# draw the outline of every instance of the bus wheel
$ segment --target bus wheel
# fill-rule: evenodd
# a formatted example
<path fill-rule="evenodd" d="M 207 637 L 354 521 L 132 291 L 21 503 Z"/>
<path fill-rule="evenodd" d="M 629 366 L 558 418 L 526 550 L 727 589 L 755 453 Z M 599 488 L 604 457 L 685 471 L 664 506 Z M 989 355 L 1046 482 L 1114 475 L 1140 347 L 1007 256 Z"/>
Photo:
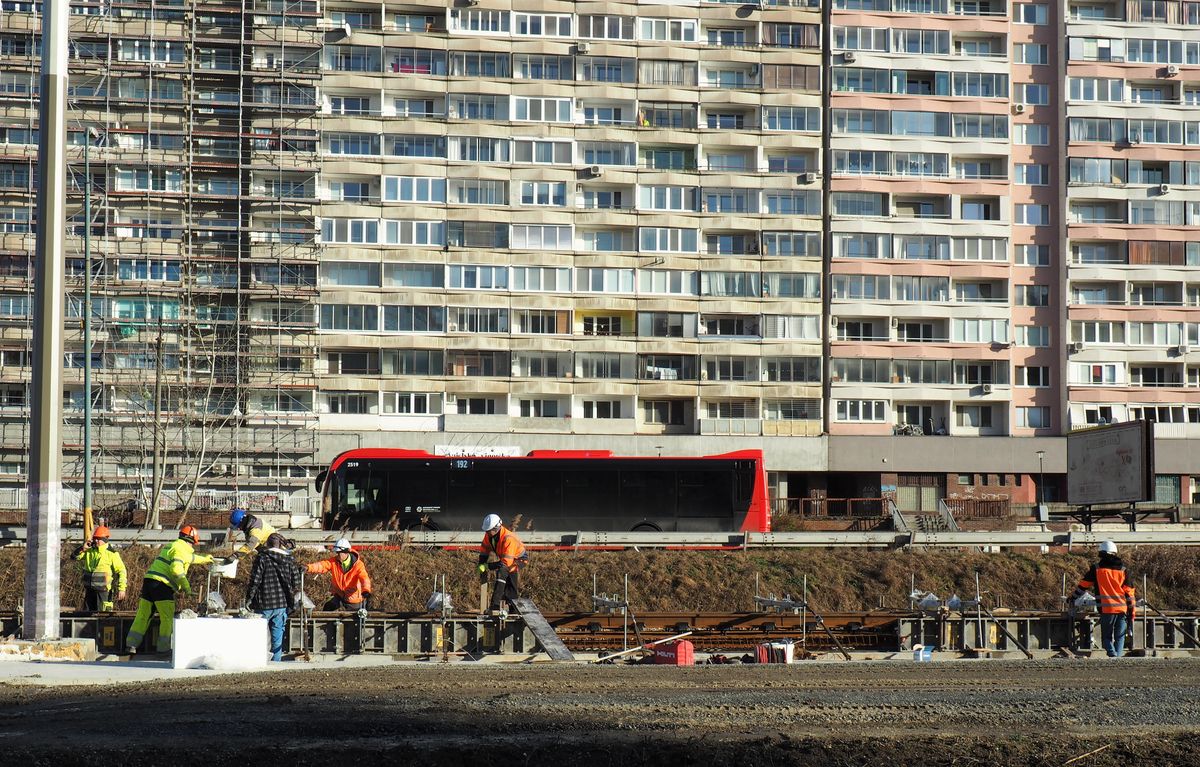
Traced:
<path fill-rule="evenodd" d="M 654 524 L 647 522 L 636 524 L 631 530 L 631 532 L 662 532 L 661 528 Z M 637 545 L 630 548 L 635 552 L 640 552 L 640 549 Z"/>
<path fill-rule="evenodd" d="M 414 522 L 406 527 L 404 531 L 411 532 L 425 531 L 434 532 L 439 530 L 438 526 L 434 523 L 430 522 Z"/>

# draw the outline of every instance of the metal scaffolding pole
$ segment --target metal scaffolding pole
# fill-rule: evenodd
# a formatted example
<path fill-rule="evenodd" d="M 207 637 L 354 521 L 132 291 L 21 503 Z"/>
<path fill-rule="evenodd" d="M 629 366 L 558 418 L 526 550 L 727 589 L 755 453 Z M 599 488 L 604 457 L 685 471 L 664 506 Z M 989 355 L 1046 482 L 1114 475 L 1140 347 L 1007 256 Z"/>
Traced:
<path fill-rule="evenodd" d="M 40 85 L 36 255 L 31 416 L 23 637 L 28 640 L 60 638 L 60 558 L 62 435 L 62 370 L 63 360 L 66 145 L 69 3 L 65 0 L 44 0 L 42 11 L 42 55 Z"/>

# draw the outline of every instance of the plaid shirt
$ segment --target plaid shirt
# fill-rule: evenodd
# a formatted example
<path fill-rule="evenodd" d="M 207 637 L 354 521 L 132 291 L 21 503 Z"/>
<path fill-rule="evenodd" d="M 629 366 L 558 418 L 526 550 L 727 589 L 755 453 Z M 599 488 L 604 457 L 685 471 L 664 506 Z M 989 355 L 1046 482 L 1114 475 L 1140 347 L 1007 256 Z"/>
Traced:
<path fill-rule="evenodd" d="M 293 595 L 300 589 L 301 577 L 300 568 L 289 554 L 277 549 L 261 549 L 253 563 L 246 595 L 247 603 L 253 610 L 262 611 L 270 609 L 291 608 L 293 604 Z"/>

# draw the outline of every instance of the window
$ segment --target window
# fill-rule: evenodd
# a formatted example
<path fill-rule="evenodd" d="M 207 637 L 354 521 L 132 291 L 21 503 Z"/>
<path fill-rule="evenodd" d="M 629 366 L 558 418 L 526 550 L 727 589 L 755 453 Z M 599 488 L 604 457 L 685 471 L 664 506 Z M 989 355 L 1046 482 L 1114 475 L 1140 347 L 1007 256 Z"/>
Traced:
<path fill-rule="evenodd" d="M 1050 387 L 1050 378 L 1049 367 L 1045 366 L 1017 366 L 1016 371 L 1016 385 L 1027 387 Z"/>
<path fill-rule="evenodd" d="M 560 207 L 566 206 L 566 182 L 545 182 L 523 181 L 521 185 L 521 205 L 528 205 Z"/>
<path fill-rule="evenodd" d="M 425 332 L 440 333 L 445 331 L 445 308 L 436 306 L 423 306 L 389 305 L 383 307 L 383 331 L 388 332 Z"/>
<path fill-rule="evenodd" d="M 583 417 L 587 419 L 618 419 L 622 417 L 621 413 L 622 409 L 620 400 L 585 400 L 583 403 Z"/>
<path fill-rule="evenodd" d="M 1015 183 L 1023 185 L 1042 186 L 1049 184 L 1049 166 L 1045 164 L 1026 164 L 1018 163 L 1015 167 Z"/>
<path fill-rule="evenodd" d="M 1051 224 L 1049 209 L 1049 205 L 1025 204 L 1016 204 L 1014 212 L 1014 224 L 1020 225 L 1039 226 L 1045 226 Z"/>
<path fill-rule="evenodd" d="M 1016 300 L 1016 305 L 1020 306 L 1043 307 L 1049 305 L 1049 287 L 1044 285 L 1014 285 Z"/>
<path fill-rule="evenodd" d="M 610 293 L 634 293 L 634 270 L 622 268 L 581 267 L 576 269 L 576 290 L 583 292 Z"/>
<path fill-rule="evenodd" d="M 320 307 L 320 326 L 322 330 L 367 331 L 378 331 L 378 307 L 369 305 L 335 305 L 327 304 Z"/>
<path fill-rule="evenodd" d="M 639 231 L 639 249 L 643 252 L 677 252 L 694 253 L 698 251 L 698 230 L 667 227 L 641 227 Z"/>
<path fill-rule="evenodd" d="M 524 267 L 514 266 L 512 270 L 512 289 L 518 291 L 570 291 L 570 268 L 538 267 Z"/>
<path fill-rule="evenodd" d="M 450 265 L 449 270 L 450 277 L 448 287 L 453 288 L 487 290 L 505 290 L 508 286 L 508 267 L 501 266 Z"/>
<path fill-rule="evenodd" d="M 1008 343 L 1008 320 L 951 319 L 952 336 L 951 341 L 958 343 Z"/>
<path fill-rule="evenodd" d="M 987 429 L 993 427 L 993 407 L 989 405 L 981 405 L 977 406 L 955 406 L 956 425 L 961 428 Z"/>
<path fill-rule="evenodd" d="M 643 405 L 643 419 L 645 423 L 669 426 L 681 426 L 685 424 L 685 402 L 678 400 L 644 400 Z"/>
<path fill-rule="evenodd" d="M 676 20 L 670 19 L 641 18 L 640 23 L 640 39 L 645 40 L 688 42 L 697 42 L 698 21 L 689 19 Z"/>
<path fill-rule="evenodd" d="M 1029 105 L 1045 105 L 1049 103 L 1049 86 L 1044 84 L 1028 83 L 1015 83 L 1013 98 L 1014 102 Z"/>
<path fill-rule="evenodd" d="M 763 416 L 764 420 L 815 420 L 821 418 L 821 412 L 820 401 L 816 399 L 783 399 L 764 401 Z"/>
<path fill-rule="evenodd" d="M 384 176 L 383 181 L 383 200 L 389 202 L 423 202 L 438 203 L 446 201 L 446 180 L 442 178 L 426 177 L 410 177 Z"/>
<path fill-rule="evenodd" d="M 1050 249 L 1048 245 L 1035 245 L 1024 244 L 1015 246 L 1015 260 L 1018 265 L 1035 266 L 1048 266 Z"/>
<path fill-rule="evenodd" d="M 583 38 L 623 40 L 634 40 L 635 19 L 630 16 L 606 15 L 587 15 L 579 17 L 579 36 Z"/>
<path fill-rule="evenodd" d="M 1048 46 L 1045 44 L 1015 43 L 1014 49 L 1013 63 L 1033 65 L 1044 65 L 1048 63 Z"/>
<path fill-rule="evenodd" d="M 1050 329 L 1046 326 L 1016 326 L 1016 343 L 1021 346 L 1032 347 L 1050 347 Z"/>
<path fill-rule="evenodd" d="M 513 119 L 517 121 L 538 122 L 550 123 L 555 122 L 571 122 L 573 114 L 573 100 L 569 98 L 541 98 L 517 96 L 514 101 Z"/>
<path fill-rule="evenodd" d="M 1049 126 L 1045 124 L 1030 123 L 1024 124 L 1016 124 L 1014 127 L 1014 144 L 1021 145 L 1044 146 L 1049 145 Z"/>
<path fill-rule="evenodd" d="M 886 402 L 881 400 L 835 400 L 835 419 L 840 422 L 886 422 Z"/>
<path fill-rule="evenodd" d="M 1018 3 L 1014 5 L 1014 22 L 1018 24 L 1041 25 L 1046 25 L 1048 22 L 1048 5 L 1042 4 Z"/>
<path fill-rule="evenodd" d="M 495 415 L 497 412 L 497 400 L 489 398 L 477 397 L 458 397 L 456 404 L 456 412 L 461 415 Z"/>
<path fill-rule="evenodd" d="M 1017 426 L 1021 428 L 1048 428 L 1051 426 L 1050 419 L 1050 408 L 1047 406 L 1037 406 L 1033 407 L 1017 407 Z"/>
<path fill-rule="evenodd" d="M 517 13 L 513 14 L 512 30 L 514 35 L 525 36 L 547 36 L 568 37 L 572 36 L 571 23 L 572 17 L 568 15 Z"/>
<path fill-rule="evenodd" d="M 442 411 L 442 395 L 438 393 L 386 392 L 383 396 L 383 410 L 384 414 L 409 415 L 439 415 Z"/>

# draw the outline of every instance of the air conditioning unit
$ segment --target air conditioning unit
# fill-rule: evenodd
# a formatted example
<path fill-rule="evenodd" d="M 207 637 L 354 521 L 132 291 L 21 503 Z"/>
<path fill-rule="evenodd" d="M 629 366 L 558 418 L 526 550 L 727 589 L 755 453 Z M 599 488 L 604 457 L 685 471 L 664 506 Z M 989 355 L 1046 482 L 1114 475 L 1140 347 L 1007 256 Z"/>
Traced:
<path fill-rule="evenodd" d="M 578 42 L 575 47 L 577 54 L 583 54 L 585 55 L 590 53 L 590 43 L 586 42 Z"/>
<path fill-rule="evenodd" d="M 893 316 L 890 320 L 890 326 L 893 330 L 899 328 L 900 322 L 899 318 Z"/>
<path fill-rule="evenodd" d="M 1168 64 L 1164 70 L 1165 76 L 1169 77 L 1178 75 L 1180 72 L 1180 67 L 1175 64 Z"/>
<path fill-rule="evenodd" d="M 842 53 L 843 62 L 848 63 L 854 63 L 857 58 L 856 52 L 852 51 L 846 51 Z"/>
<path fill-rule="evenodd" d="M 836 330 L 839 323 L 839 318 L 835 316 L 831 316 L 829 319 L 829 324 L 831 329 Z"/>
<path fill-rule="evenodd" d="M 1014 103 L 1012 109 L 1015 114 L 1021 114 L 1025 112 L 1027 108 L 1025 104 L 1021 103 Z"/>
<path fill-rule="evenodd" d="M 1183 355 L 1187 354 L 1191 351 L 1189 344 L 1181 344 L 1175 348 L 1178 355 Z"/>
<path fill-rule="evenodd" d="M 447 332 L 458 332 L 458 324 L 455 322 L 447 322 Z"/>
<path fill-rule="evenodd" d="M 993 391 L 993 384 L 984 384 L 980 387 L 983 394 L 991 394 Z"/>
<path fill-rule="evenodd" d="M 456 404 L 457 398 L 456 394 L 448 392 L 445 396 L 445 404 L 450 405 Z"/>
<path fill-rule="evenodd" d="M 805 172 L 797 176 L 797 182 L 801 184 L 811 184 L 816 182 L 817 178 L 817 174 L 814 172 Z"/>
<path fill-rule="evenodd" d="M 602 169 L 600 165 L 592 165 L 587 168 L 588 175 L 594 178 L 602 175 Z"/>
<path fill-rule="evenodd" d="M 1069 345 L 1069 352 L 1072 354 L 1076 354 L 1081 352 L 1086 349 L 1086 344 L 1083 342 L 1074 342 Z"/>
<path fill-rule="evenodd" d="M 1161 196 L 1167 194 L 1170 190 L 1170 186 L 1164 183 L 1159 185 L 1158 192 Z"/>
<path fill-rule="evenodd" d="M 467 7 L 473 7 L 479 5 L 479 0 L 463 0 L 463 5 Z"/>
<path fill-rule="evenodd" d="M 700 373 L 700 380 L 705 381 L 707 381 L 709 376 L 707 370 L 701 370 Z"/>

